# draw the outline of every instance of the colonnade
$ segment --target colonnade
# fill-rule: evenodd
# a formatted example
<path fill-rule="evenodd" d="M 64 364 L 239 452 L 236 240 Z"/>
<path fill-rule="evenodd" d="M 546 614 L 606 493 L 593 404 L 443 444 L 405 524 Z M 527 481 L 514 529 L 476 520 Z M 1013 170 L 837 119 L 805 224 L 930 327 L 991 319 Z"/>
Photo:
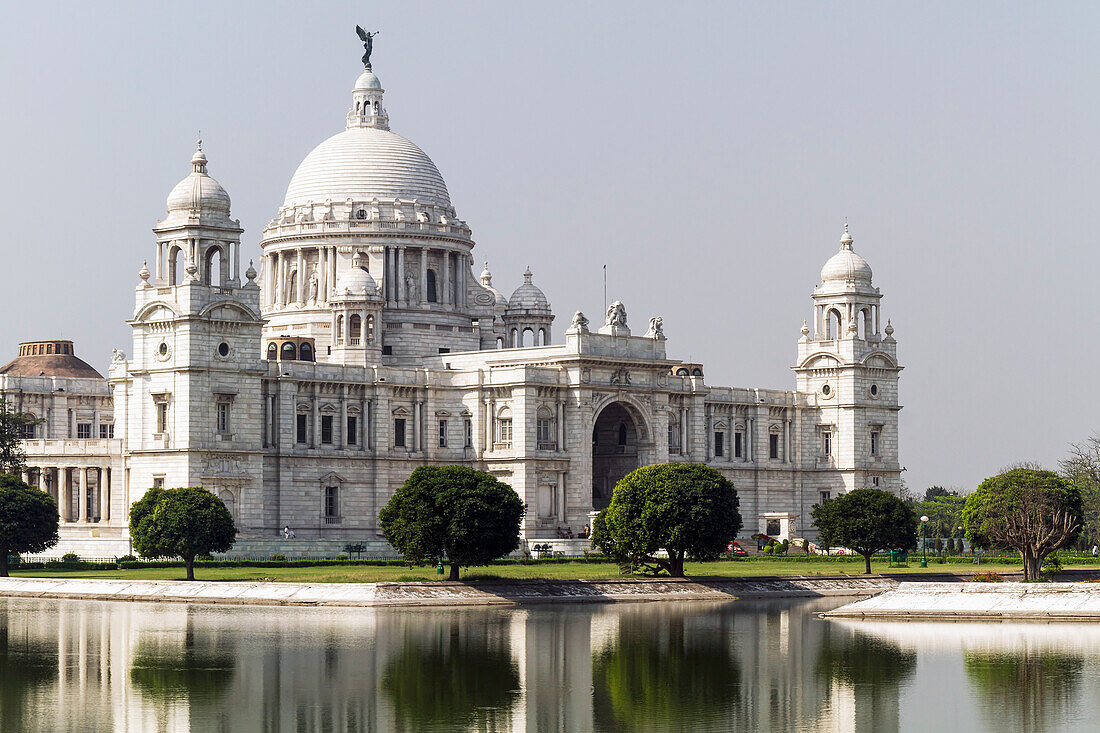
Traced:
<path fill-rule="evenodd" d="M 468 283 L 468 270 L 471 260 L 469 253 L 434 247 L 400 245 L 369 248 L 382 257 L 382 292 L 386 305 L 392 307 L 416 307 L 435 303 L 465 308 Z M 262 260 L 264 305 L 279 308 L 294 305 L 327 305 L 334 294 L 338 275 L 338 254 L 336 246 L 315 246 L 275 250 L 265 254 Z"/>
<path fill-rule="evenodd" d="M 112 469 L 104 462 L 89 465 L 28 467 L 23 473 L 23 481 L 30 485 L 37 485 L 39 489 L 53 497 L 58 505 L 61 523 L 95 523 L 111 521 L 110 507 L 112 484 Z M 73 502 L 75 496 L 77 505 L 74 511 Z"/>

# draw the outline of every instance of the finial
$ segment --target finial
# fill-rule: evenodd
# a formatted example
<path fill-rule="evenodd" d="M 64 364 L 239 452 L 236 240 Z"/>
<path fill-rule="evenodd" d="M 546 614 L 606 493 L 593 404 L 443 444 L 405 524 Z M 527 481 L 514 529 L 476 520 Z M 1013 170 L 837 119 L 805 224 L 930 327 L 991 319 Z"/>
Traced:
<path fill-rule="evenodd" d="M 888 337 L 892 336 L 894 332 L 891 321 L 888 318 L 888 323 L 884 330 Z"/>
<path fill-rule="evenodd" d="M 845 220 L 844 231 L 840 240 L 843 249 L 851 249 L 853 239 L 849 231 L 847 220 Z"/>
<path fill-rule="evenodd" d="M 480 276 L 483 285 L 487 286 L 491 286 L 491 280 L 492 276 L 489 270 L 488 262 L 484 260 L 483 266 L 483 270 Z"/>
<path fill-rule="evenodd" d="M 801 328 L 801 333 L 803 337 L 808 337 L 810 330 L 808 324 L 805 319 Z"/>
<path fill-rule="evenodd" d="M 252 281 L 257 277 L 257 272 L 254 267 L 253 261 L 251 258 L 249 261 L 249 265 L 245 273 L 247 280 Z"/>
<path fill-rule="evenodd" d="M 144 283 L 144 287 L 149 287 L 149 281 L 151 274 L 147 266 L 147 261 L 143 261 L 143 265 L 139 273 L 139 277 Z"/>
<path fill-rule="evenodd" d="M 533 274 L 529 266 L 527 266 L 523 276 L 524 278 L 525 284 L 531 284 L 532 280 Z"/>

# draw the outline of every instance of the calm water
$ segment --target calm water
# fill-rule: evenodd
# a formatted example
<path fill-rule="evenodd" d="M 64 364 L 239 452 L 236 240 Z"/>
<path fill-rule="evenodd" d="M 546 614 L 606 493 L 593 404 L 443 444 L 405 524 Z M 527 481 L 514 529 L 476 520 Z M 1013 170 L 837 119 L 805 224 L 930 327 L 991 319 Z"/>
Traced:
<path fill-rule="evenodd" d="M 835 600 L 548 607 L 523 610 L 352 610 L 231 608 L 0 599 L 0 731 L 630 731 L 1086 731 L 1100 728 L 1100 626 L 835 622 L 819 620 L 814 614 L 843 602 Z"/>

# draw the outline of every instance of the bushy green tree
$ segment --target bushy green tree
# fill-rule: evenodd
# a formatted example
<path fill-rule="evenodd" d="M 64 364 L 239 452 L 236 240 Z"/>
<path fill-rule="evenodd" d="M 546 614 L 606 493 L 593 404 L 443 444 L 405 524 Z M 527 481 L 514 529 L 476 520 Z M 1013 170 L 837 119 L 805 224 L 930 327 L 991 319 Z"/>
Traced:
<path fill-rule="evenodd" d="M 967 538 L 976 546 L 1003 545 L 1017 550 L 1022 554 L 1025 580 L 1039 579 L 1042 560 L 1052 552 L 1071 544 L 1081 531 L 1083 506 L 1081 490 L 1073 482 L 1053 472 L 1034 468 L 1015 468 L 986 479 L 967 499 L 963 514 L 963 520 Z"/>
<path fill-rule="evenodd" d="M 12 474 L 0 474 L 0 577 L 9 577 L 8 556 L 13 553 L 32 553 L 41 552 L 58 543 L 59 514 L 56 503 L 48 494 L 28 485 Z"/>
<path fill-rule="evenodd" d="M 525 506 L 513 488 L 485 472 L 462 466 L 418 466 L 378 515 L 382 532 L 391 545 L 409 561 L 416 563 L 445 557 L 450 563 L 449 580 L 458 580 L 460 567 L 485 565 L 514 551 L 519 545 L 519 532 Z"/>
<path fill-rule="evenodd" d="M 855 490 L 826 501 L 814 507 L 812 512 L 813 521 L 819 532 L 819 543 L 826 546 L 850 548 L 865 558 L 865 572 L 871 574 L 870 558 L 876 552 L 893 549 L 909 550 L 916 547 L 916 530 L 917 520 L 912 508 L 894 494 L 878 489 L 867 488 Z"/>
<path fill-rule="evenodd" d="M 6 473 L 18 476 L 26 469 L 23 443 L 25 432 L 29 426 L 36 424 L 37 420 L 30 416 L 13 411 L 6 398 L 0 395 L 0 473 Z"/>
<path fill-rule="evenodd" d="M 620 563 L 650 567 L 655 573 L 662 569 L 675 577 L 683 577 L 685 558 L 708 562 L 718 559 L 734 539 L 742 525 L 737 494 L 731 482 L 715 469 L 692 463 L 655 464 L 640 468 L 621 479 L 615 487 L 610 504 L 595 519 L 593 529 L 593 545 Z M 664 550 L 668 557 L 659 557 L 656 552 Z"/>
<path fill-rule="evenodd" d="M 202 487 L 186 487 L 170 489 L 151 488 L 131 508 L 129 526 L 134 549 L 141 556 L 147 558 L 180 556 L 185 562 L 187 580 L 194 580 L 194 562 L 196 557 L 214 552 L 226 552 L 232 547 L 237 531 L 231 514 L 220 499 Z"/>
<path fill-rule="evenodd" d="M 1070 444 L 1068 457 L 1058 463 L 1063 475 L 1077 485 L 1082 494 L 1083 508 L 1081 540 L 1086 548 L 1100 544 L 1100 434 L 1096 434 L 1081 443 Z"/>

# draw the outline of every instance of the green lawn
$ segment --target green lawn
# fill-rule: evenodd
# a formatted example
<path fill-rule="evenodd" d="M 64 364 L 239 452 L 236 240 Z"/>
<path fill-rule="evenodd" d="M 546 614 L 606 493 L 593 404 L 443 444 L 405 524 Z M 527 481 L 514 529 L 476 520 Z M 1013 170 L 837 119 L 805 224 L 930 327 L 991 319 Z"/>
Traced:
<path fill-rule="evenodd" d="M 260 567 L 230 567 L 196 568 L 196 577 L 201 580 L 313 582 L 435 581 L 440 579 L 433 567 L 411 568 L 399 566 L 353 566 Z M 862 558 L 847 562 L 823 560 L 748 560 L 685 564 L 688 577 L 722 577 L 820 575 L 857 575 L 863 572 Z M 584 579 L 620 577 L 617 566 L 610 563 L 586 563 L 578 562 L 529 565 L 497 565 L 463 570 L 462 579 Z M 49 577 L 183 580 L 185 575 L 183 567 L 115 570 L 25 570 L 12 572 L 12 576 Z M 906 568 L 892 568 L 884 561 L 871 564 L 875 573 L 970 573 L 987 569 L 1010 572 L 1020 569 L 1019 563 L 1001 564 L 983 562 L 980 567 L 970 563 L 931 563 L 923 570 L 915 560 Z M 1067 563 L 1067 567 L 1097 567 L 1093 565 L 1076 566 Z"/>

